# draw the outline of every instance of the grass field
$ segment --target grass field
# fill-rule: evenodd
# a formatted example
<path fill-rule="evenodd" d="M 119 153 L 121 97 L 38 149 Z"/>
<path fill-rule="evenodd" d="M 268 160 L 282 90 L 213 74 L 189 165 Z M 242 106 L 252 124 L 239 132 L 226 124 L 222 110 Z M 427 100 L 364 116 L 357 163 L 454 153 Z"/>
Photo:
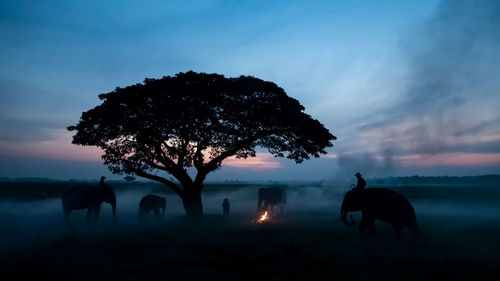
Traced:
<path fill-rule="evenodd" d="M 287 184 L 288 203 L 284 214 L 273 218 L 266 224 L 254 224 L 257 189 L 263 185 L 251 184 L 223 184 L 208 186 L 204 198 L 205 217 L 198 222 L 184 219 L 181 202 L 171 193 L 156 185 L 146 184 L 114 184 L 118 201 L 117 220 L 112 220 L 110 206 L 103 206 L 101 220 L 91 224 L 84 223 L 85 211 L 75 213 L 70 224 L 62 223 L 62 212 L 58 196 L 66 188 L 76 183 L 60 183 L 56 184 L 6 183 L 1 185 L 0 226 L 2 230 L 0 246 L 0 266 L 5 280 L 262 280 L 497 280 L 500 275 L 500 191 L 495 187 L 455 187 L 451 186 L 431 187 L 401 186 L 392 188 L 408 197 L 414 206 L 424 239 L 416 239 L 406 230 L 400 240 L 394 238 L 389 224 L 376 222 L 377 235 L 373 238 L 361 237 L 356 228 L 349 228 L 337 220 L 345 187 L 326 184 L 316 186 Z M 167 214 L 160 220 L 148 219 L 145 223 L 137 220 L 138 201 L 142 196 L 151 192 L 167 196 Z M 225 218 L 220 215 L 222 199 L 228 197 L 231 202 L 231 217 Z M 354 214 L 355 219 L 359 220 L 359 214 Z"/>

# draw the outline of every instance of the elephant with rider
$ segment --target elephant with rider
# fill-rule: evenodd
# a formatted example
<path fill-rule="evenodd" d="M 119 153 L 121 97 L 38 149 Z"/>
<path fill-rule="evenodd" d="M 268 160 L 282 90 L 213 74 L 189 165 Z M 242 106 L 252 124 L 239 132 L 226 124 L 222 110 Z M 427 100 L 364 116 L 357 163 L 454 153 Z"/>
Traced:
<path fill-rule="evenodd" d="M 116 217 L 116 197 L 112 188 L 103 184 L 99 184 L 98 186 L 86 185 L 78 185 L 64 192 L 61 199 L 62 199 L 63 210 L 65 215 L 65 220 L 68 220 L 70 213 L 74 210 L 78 210 L 87 209 L 87 214 L 86 218 L 89 222 L 93 217 L 96 221 L 99 216 L 101 205 L 104 202 L 111 204 L 113 217 Z"/>
<path fill-rule="evenodd" d="M 346 193 L 341 208 L 341 218 L 344 223 L 349 226 L 355 226 L 355 221 L 351 219 L 350 223 L 347 219 L 348 212 L 352 212 L 361 211 L 362 215 L 362 219 L 358 227 L 363 234 L 366 228 L 370 236 L 375 235 L 374 224 L 376 219 L 388 222 L 393 226 L 395 235 L 399 237 L 400 233 L 407 227 L 415 236 L 420 237 L 420 231 L 417 222 L 414 210 L 410 202 L 402 195 L 394 191 L 384 188 L 370 188 L 364 190 L 358 189 L 354 189 Z"/>

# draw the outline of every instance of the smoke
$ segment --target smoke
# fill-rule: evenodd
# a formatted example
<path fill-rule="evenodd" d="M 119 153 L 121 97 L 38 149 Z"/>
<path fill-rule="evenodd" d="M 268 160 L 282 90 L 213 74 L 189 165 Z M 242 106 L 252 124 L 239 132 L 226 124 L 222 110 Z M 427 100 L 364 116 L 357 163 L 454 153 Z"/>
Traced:
<path fill-rule="evenodd" d="M 433 155 L 445 152 L 457 152 L 498 153 L 500 145 L 500 128 L 498 124 L 500 113 L 497 108 L 500 104 L 500 81 L 498 77 L 500 73 L 500 1 L 491 1 L 447 0 L 441 2 L 431 18 L 426 22 L 402 35 L 401 44 L 408 68 L 404 90 L 393 100 L 399 100 L 394 104 L 388 105 L 356 128 L 353 134 L 359 136 L 361 147 L 365 147 L 368 152 L 338 158 L 344 170 L 353 171 L 366 169 L 367 173 L 383 173 L 379 176 L 389 175 L 396 164 L 391 164 L 397 156 L 410 154 Z"/>
<path fill-rule="evenodd" d="M 366 177 L 375 177 L 386 176 L 391 175 L 394 169 L 394 164 L 392 160 L 393 151 L 389 148 L 383 151 L 383 157 L 377 157 L 374 153 L 353 154 L 355 155 L 345 154 L 340 154 L 338 157 L 338 162 L 340 169 L 338 174 L 338 178 L 352 178 L 354 183 L 354 173 L 359 172 Z"/>
<path fill-rule="evenodd" d="M 470 0 L 452 1 L 442 1 L 435 16 L 419 31 L 415 32 L 416 38 L 412 37 L 406 39 L 405 47 L 408 51 L 409 62 L 412 68 L 411 78 L 407 94 L 408 99 L 405 108 L 413 114 L 419 114 L 422 109 L 437 115 L 445 108 L 452 108 L 469 102 L 479 96 L 488 97 L 494 94 L 499 89 L 489 89 L 485 86 L 494 82 L 498 86 L 494 73 L 498 70 L 500 39 L 500 3 L 496 1 L 483 1 L 479 2 Z"/>

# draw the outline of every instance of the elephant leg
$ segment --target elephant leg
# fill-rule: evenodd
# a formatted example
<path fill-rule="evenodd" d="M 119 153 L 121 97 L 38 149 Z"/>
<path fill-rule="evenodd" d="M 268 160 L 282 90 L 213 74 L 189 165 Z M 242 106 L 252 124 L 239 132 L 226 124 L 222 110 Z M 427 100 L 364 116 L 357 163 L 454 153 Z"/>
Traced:
<path fill-rule="evenodd" d="M 399 239 L 401 236 L 401 234 L 402 230 L 403 232 L 404 226 L 397 224 L 393 224 L 394 229 L 394 233 L 395 237 Z"/>
<path fill-rule="evenodd" d="M 359 225 L 358 226 L 359 232 L 363 235 L 365 234 L 366 222 L 365 216 L 363 213 L 362 218 L 362 219 Z"/>
<path fill-rule="evenodd" d="M 358 227 L 360 234 L 364 236 L 365 234 L 365 222 L 362 220 L 359 225 Z"/>
<path fill-rule="evenodd" d="M 375 232 L 374 231 L 374 223 L 375 219 L 372 215 L 365 212 L 363 212 L 362 215 L 362 219 L 359 225 L 359 229 L 361 234 L 364 235 L 365 232 L 364 231 L 366 227 L 368 230 L 368 235 L 370 236 L 374 236 Z"/>
<path fill-rule="evenodd" d="M 422 235 L 419 228 L 417 223 L 416 220 L 414 220 L 407 224 L 407 226 L 408 228 L 416 238 L 422 238 Z"/>
<path fill-rule="evenodd" d="M 94 219 L 97 221 L 99 217 L 100 213 L 100 206 L 97 206 L 94 211 Z"/>
<path fill-rule="evenodd" d="M 64 220 L 65 222 L 69 222 L 69 218 L 71 211 L 71 210 L 67 211 L 64 211 Z"/>
<path fill-rule="evenodd" d="M 93 212 L 92 208 L 90 206 L 87 210 L 86 221 L 89 222 L 91 221 L 92 212 Z"/>
<path fill-rule="evenodd" d="M 414 236 L 418 238 L 422 238 L 422 235 L 418 227 L 419 226 L 412 226 L 411 228 L 410 226 L 410 231 L 412 232 Z"/>
<path fill-rule="evenodd" d="M 370 237 L 374 237 L 375 235 L 375 231 L 374 227 L 375 219 L 373 216 L 370 216 L 370 217 L 366 219 L 366 225 L 368 229 L 368 234 Z"/>

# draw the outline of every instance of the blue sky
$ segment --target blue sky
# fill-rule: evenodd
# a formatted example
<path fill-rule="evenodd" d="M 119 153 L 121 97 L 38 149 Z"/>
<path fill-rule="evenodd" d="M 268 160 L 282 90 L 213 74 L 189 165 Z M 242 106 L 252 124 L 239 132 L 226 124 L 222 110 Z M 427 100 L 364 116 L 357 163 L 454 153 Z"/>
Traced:
<path fill-rule="evenodd" d="M 64 128 L 76 123 L 81 113 L 99 104 L 97 95 L 124 86 L 140 82 L 147 77 L 160 77 L 190 70 L 234 76 L 251 75 L 274 82 L 306 107 L 306 112 L 318 119 L 339 138 L 326 158 L 309 161 L 301 165 L 271 158 L 263 150 L 256 161 L 244 166 L 231 161 L 211 179 L 295 179 L 314 180 L 352 176 L 356 170 L 371 176 L 420 174 L 435 175 L 460 175 L 497 173 L 500 163 L 500 131 L 498 110 L 500 82 L 496 81 L 499 73 L 499 5 L 494 2 L 448 1 L 164 1 L 149 2 L 124 1 L 2 1 L 0 5 L 0 92 L 0 177 L 43 176 L 57 178 L 94 178 L 109 173 L 101 163 L 98 149 L 70 145 L 71 134 Z"/>

